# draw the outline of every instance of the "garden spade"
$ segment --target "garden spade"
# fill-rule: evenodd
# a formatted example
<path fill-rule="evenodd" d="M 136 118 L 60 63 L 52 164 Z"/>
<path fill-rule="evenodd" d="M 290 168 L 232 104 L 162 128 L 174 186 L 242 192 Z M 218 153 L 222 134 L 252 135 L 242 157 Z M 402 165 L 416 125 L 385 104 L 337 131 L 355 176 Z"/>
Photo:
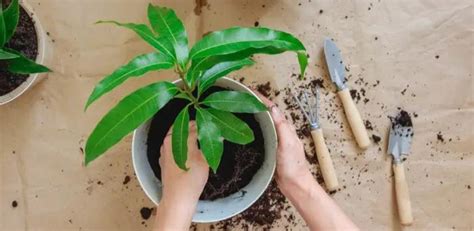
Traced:
<path fill-rule="evenodd" d="M 336 85 L 339 96 L 343 104 L 346 116 L 352 130 L 354 136 L 360 148 L 365 149 L 370 145 L 370 140 L 362 119 L 358 110 L 355 105 L 350 93 L 349 88 L 345 84 L 345 68 L 340 54 L 340 50 L 337 48 L 336 44 L 329 39 L 326 39 L 324 43 L 324 50 L 326 61 L 332 82 Z"/>
<path fill-rule="evenodd" d="M 410 117 L 406 112 L 402 111 L 402 113 L 394 119 L 392 119 L 392 125 L 390 131 L 388 148 L 387 152 L 393 156 L 393 167 L 395 182 L 396 199 L 397 201 L 399 217 L 402 225 L 409 225 L 413 222 L 413 218 L 411 208 L 411 203 L 405 173 L 403 161 L 404 161 L 403 157 L 408 155 L 410 150 L 413 134 L 413 129 Z"/>

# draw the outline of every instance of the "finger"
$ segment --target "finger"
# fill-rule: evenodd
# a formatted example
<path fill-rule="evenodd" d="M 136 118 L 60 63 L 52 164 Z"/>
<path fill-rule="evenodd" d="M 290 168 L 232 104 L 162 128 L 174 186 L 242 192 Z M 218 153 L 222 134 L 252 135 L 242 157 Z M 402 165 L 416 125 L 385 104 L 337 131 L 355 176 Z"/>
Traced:
<path fill-rule="evenodd" d="M 192 132 L 194 131 L 195 133 L 197 130 L 197 125 L 195 121 L 190 121 L 189 126 L 189 131 Z"/>
<path fill-rule="evenodd" d="M 276 105 L 273 102 L 266 97 L 256 90 L 252 90 L 262 101 L 265 105 L 269 108 L 274 105 Z"/>
<path fill-rule="evenodd" d="M 289 123 L 285 121 L 286 122 L 284 122 L 280 124 L 276 127 L 278 140 L 279 142 L 279 146 L 282 148 L 288 147 L 298 138 L 296 134 L 296 132 Z"/>
<path fill-rule="evenodd" d="M 268 108 L 274 121 L 277 126 L 278 127 L 280 123 L 282 123 L 286 121 L 286 119 L 283 114 L 280 110 L 275 103 L 270 100 L 257 91 L 253 90 L 253 91 L 262 101 Z"/>

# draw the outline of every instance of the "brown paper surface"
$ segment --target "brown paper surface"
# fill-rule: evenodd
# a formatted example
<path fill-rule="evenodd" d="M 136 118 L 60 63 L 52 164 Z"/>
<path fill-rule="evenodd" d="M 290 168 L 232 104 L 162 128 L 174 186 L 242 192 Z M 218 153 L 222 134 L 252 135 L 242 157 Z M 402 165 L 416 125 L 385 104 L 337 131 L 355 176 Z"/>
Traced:
<path fill-rule="evenodd" d="M 423 1 L 419 0 L 387 1 L 289 1 L 253 1 L 209 0 L 198 17 L 195 13 L 195 1 L 169 1 L 155 3 L 173 7 L 185 22 L 192 43 L 203 33 L 233 26 L 253 26 L 257 20 L 260 26 L 270 27 L 290 32 L 298 36 L 305 44 L 311 57 L 307 77 L 324 79 L 322 121 L 326 137 L 342 188 L 333 197 L 362 230 L 400 230 L 396 209 L 390 160 L 385 152 L 389 122 L 386 116 L 395 115 L 398 106 L 419 116 L 414 118 L 415 136 L 411 155 L 405 165 L 415 221 L 407 230 L 472 230 L 474 214 L 473 189 L 474 111 L 472 70 L 473 62 L 473 9 L 471 1 Z M 49 36 L 47 65 L 55 72 L 42 77 L 43 81 L 14 102 L 0 108 L 0 229 L 5 231 L 24 230 L 150 230 L 154 219 L 143 220 L 139 212 L 142 207 L 153 207 L 152 203 L 142 191 L 133 172 L 130 153 L 131 137 L 126 138 L 100 159 L 85 167 L 81 150 L 88 135 L 104 113 L 134 88 L 152 81 L 175 78 L 172 72 L 150 74 L 143 78 L 130 80 L 122 87 L 101 99 L 85 113 L 82 108 L 94 85 L 104 76 L 137 55 L 152 49 L 131 32 L 111 25 L 92 25 L 99 19 L 112 19 L 127 22 L 146 22 L 146 0 L 29 0 Z M 340 105 L 326 72 L 322 51 L 324 37 L 334 38 L 341 50 L 350 75 L 348 85 L 357 90 L 365 89 L 368 102 L 360 101 L 357 105 L 363 118 L 370 120 L 374 129 L 368 133 L 382 136 L 382 141 L 363 152 L 356 147 L 342 111 L 337 109 L 333 121 L 327 120 L 329 104 Z M 230 76 L 235 78 L 246 77 L 245 84 L 270 82 L 273 89 L 284 89 L 290 82 L 290 76 L 298 70 L 295 57 L 289 54 L 277 57 L 259 56 L 257 65 Z M 299 216 L 290 208 L 296 217 L 297 225 L 290 224 L 284 217 L 273 225 L 278 230 L 288 225 L 293 230 L 307 229 Z M 367 86 L 355 83 L 360 78 L 367 82 Z M 131 176 L 130 183 L 123 185 L 125 176 Z M 283 106 L 283 95 L 274 99 Z M 210 225 L 197 225 L 198 229 L 206 230 Z M 440 131 L 445 141 L 441 142 L 436 137 Z M 13 209 L 11 201 L 17 201 L 18 206 Z M 262 229 L 254 225 L 252 229 Z"/>

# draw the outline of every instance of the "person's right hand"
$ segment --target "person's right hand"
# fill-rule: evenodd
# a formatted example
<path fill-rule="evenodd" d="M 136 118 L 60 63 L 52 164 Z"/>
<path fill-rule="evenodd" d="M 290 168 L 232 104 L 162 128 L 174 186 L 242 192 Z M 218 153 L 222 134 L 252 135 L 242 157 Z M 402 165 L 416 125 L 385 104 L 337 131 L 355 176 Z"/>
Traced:
<path fill-rule="evenodd" d="M 273 119 L 276 127 L 278 139 L 277 160 L 277 166 L 276 168 L 277 172 L 276 179 L 280 189 L 285 193 L 294 186 L 302 183 L 303 180 L 313 179 L 311 173 L 309 170 L 309 165 L 305 157 L 304 147 L 297 135 L 294 126 L 288 122 L 283 114 L 273 102 L 257 92 L 255 92 L 268 108 Z"/>

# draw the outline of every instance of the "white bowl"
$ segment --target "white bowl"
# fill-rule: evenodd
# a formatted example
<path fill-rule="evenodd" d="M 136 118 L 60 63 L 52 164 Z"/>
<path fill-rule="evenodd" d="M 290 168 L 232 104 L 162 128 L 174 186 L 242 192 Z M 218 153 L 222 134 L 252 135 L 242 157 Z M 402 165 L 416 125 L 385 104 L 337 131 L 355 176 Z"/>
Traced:
<path fill-rule="evenodd" d="M 26 11 L 33 20 L 35 27 L 37 35 L 38 43 L 38 54 L 36 59 L 36 63 L 40 64 L 44 63 L 45 56 L 46 40 L 44 31 L 38 18 L 30 6 L 25 1 L 21 1 L 20 4 Z M 29 89 L 37 83 L 37 77 L 41 74 L 39 73 L 35 74 L 30 74 L 26 81 L 22 83 L 22 84 L 12 91 L 6 94 L 7 95 L 0 96 L 0 105 L 6 104 L 14 100 L 20 96 Z"/>
<path fill-rule="evenodd" d="M 242 212 L 253 204 L 263 193 L 271 182 L 275 170 L 276 162 L 277 137 L 275 127 L 272 118 L 268 112 L 263 112 L 255 115 L 257 121 L 258 121 L 263 133 L 265 149 L 265 158 L 262 166 L 254 176 L 249 184 L 235 193 L 227 197 L 218 199 L 211 201 L 205 201 L 201 200 L 198 202 L 197 209 L 193 217 L 193 222 L 203 223 L 220 221 L 236 215 Z M 135 130 L 132 143 L 132 153 L 133 165 L 139 182 L 146 194 L 154 203 L 158 205 L 162 196 L 161 185 L 160 180 L 156 178 L 148 160 L 147 153 L 147 141 L 151 120 L 150 120 Z M 215 85 L 217 86 L 254 94 L 253 92 L 244 85 L 238 82 L 228 78 L 220 78 Z M 180 80 L 173 82 L 178 85 L 182 84 Z"/>

